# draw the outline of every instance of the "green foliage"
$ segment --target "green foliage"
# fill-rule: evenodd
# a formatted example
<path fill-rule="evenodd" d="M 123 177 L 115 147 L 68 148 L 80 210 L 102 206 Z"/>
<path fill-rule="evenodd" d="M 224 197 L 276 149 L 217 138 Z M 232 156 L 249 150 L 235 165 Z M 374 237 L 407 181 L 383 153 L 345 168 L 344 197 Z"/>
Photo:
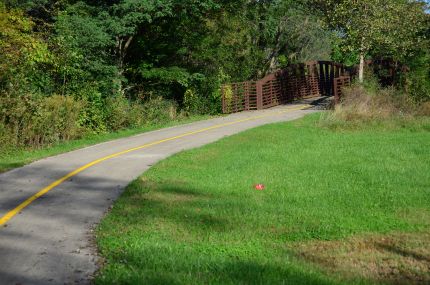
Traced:
<path fill-rule="evenodd" d="M 39 35 L 33 33 L 34 22 L 30 18 L 26 17 L 22 11 L 18 10 L 8 10 L 3 3 L 0 3 L 0 89 L 9 88 L 36 89 L 43 90 L 44 86 L 48 82 L 41 82 L 37 75 L 41 74 L 41 69 L 43 65 L 52 63 L 52 56 L 48 48 L 47 44 L 43 42 Z"/>
<path fill-rule="evenodd" d="M 68 97 L 55 95 L 50 97 L 46 97 L 30 94 L 25 94 L 17 97 L 7 93 L 2 93 L 0 103 L 0 122 L 3 127 L 2 133 L 10 140 L 9 144 L 15 146 L 25 146 L 29 145 L 35 147 L 52 144 L 60 141 L 78 138 L 82 134 L 83 130 L 77 123 L 81 110 L 83 110 L 83 104 Z"/>
<path fill-rule="evenodd" d="M 423 8 L 418 5 L 416 1 L 397 0 L 393 1 L 385 0 L 367 0 L 363 1 L 345 0 L 315 0 L 313 4 L 321 8 L 329 25 L 340 32 L 344 40 L 343 49 L 347 51 L 356 51 L 366 53 L 373 49 L 384 48 L 386 53 L 394 52 L 399 56 L 405 55 L 410 50 L 412 45 L 418 40 L 414 38 L 422 28 L 419 24 L 424 20 L 424 13 Z"/>
<path fill-rule="evenodd" d="M 227 84 L 225 85 L 224 86 L 224 97 L 226 109 L 226 113 L 230 113 L 231 112 L 233 95 L 233 91 L 231 85 Z"/>
<path fill-rule="evenodd" d="M 2 92 L 0 98 L 0 141 L 3 142 L 0 149 L 0 153 L 4 153 L 9 149 L 20 147 L 40 148 L 60 142 L 80 138 L 85 135 L 104 133 L 129 128 L 138 128 L 160 124 L 165 124 L 178 118 L 177 110 L 178 106 L 175 102 L 166 100 L 161 97 L 157 97 L 143 102 L 130 102 L 125 98 L 120 96 L 104 98 L 97 88 L 87 87 L 74 96 L 66 96 L 54 95 L 46 97 L 37 94 L 25 93 L 21 94 L 8 92 Z"/>
<path fill-rule="evenodd" d="M 406 92 L 417 102 L 430 101 L 430 40 L 427 45 L 428 49 L 424 52 L 417 55 L 411 58 L 408 64 L 409 71 L 403 75 L 404 79 L 403 85 Z"/>
<path fill-rule="evenodd" d="M 161 124 L 165 124 L 178 118 L 177 110 L 178 106 L 174 101 L 169 101 L 164 99 L 160 96 L 150 99 L 144 102 L 140 102 L 138 101 L 130 103 L 126 98 L 118 96 L 114 98 L 108 98 L 106 103 L 107 109 L 107 125 L 110 130 L 118 130 L 126 128 L 135 128 Z"/>
<path fill-rule="evenodd" d="M 430 79 L 428 75 L 428 72 L 427 74 L 423 74 L 423 73 L 419 71 L 415 71 L 407 74 L 407 78 L 406 80 L 409 87 L 407 90 L 412 97 L 418 102 L 423 102 L 430 101 Z"/>
<path fill-rule="evenodd" d="M 124 97 L 120 96 L 107 98 L 103 98 L 102 94 L 93 88 L 89 88 L 76 95 L 85 105 L 80 114 L 78 122 L 83 128 L 94 133 L 103 133 L 109 131 L 116 131 L 125 128 L 134 128 L 148 125 L 164 123 L 176 119 L 177 115 L 177 104 L 173 101 L 163 99 L 161 96 L 156 96 L 145 101 L 141 102 L 140 101 L 130 102 Z"/>
<path fill-rule="evenodd" d="M 7 153 L 17 146 L 14 143 L 14 135 L 12 131 L 4 122 L 0 122 L 0 153 Z"/>
<path fill-rule="evenodd" d="M 185 88 L 189 86 L 190 82 L 194 76 L 189 73 L 186 69 L 174 66 L 174 67 L 153 68 L 149 69 L 143 68 L 141 70 L 141 74 L 144 79 L 158 82 L 162 82 L 168 84 L 176 83 L 180 85 Z"/>
<path fill-rule="evenodd" d="M 338 45 L 340 52 L 345 53 L 360 54 L 366 56 L 372 54 L 383 58 L 388 57 L 396 60 L 400 60 L 409 56 L 424 39 L 421 32 L 427 28 L 425 23 L 427 16 L 425 12 L 425 5 L 420 1 L 394 0 L 365 0 L 361 1 L 349 0 L 313 0 L 309 2 L 318 10 L 322 13 L 328 26 L 337 31 L 340 37 L 341 41 Z"/>
<path fill-rule="evenodd" d="M 41 126 L 45 124 L 46 97 L 60 95 L 71 99 L 80 106 L 78 120 L 70 119 L 79 127 L 79 132 L 69 131 L 71 136 L 59 135 L 57 128 L 45 136 L 50 138 L 36 143 L 37 139 L 22 139 L 24 134 L 12 135 L 17 140 L 12 145 L 43 144 L 78 136 L 78 132 L 102 133 L 130 127 L 137 127 L 155 122 L 163 122 L 182 114 L 215 114 L 221 111 L 221 86 L 226 83 L 260 78 L 266 74 L 291 63 L 309 60 L 334 58 L 350 64 L 356 63 L 358 56 L 364 52 L 370 57 L 390 57 L 398 60 L 399 64 L 410 63 L 410 72 L 402 77 L 403 88 L 418 101 L 426 101 L 429 93 L 429 61 L 425 51 L 428 47 L 429 20 L 427 14 L 423 13 L 424 6 L 417 1 L 395 0 L 360 1 L 344 0 L 272 0 L 268 1 L 168 0 L 137 1 L 133 0 L 101 1 L 8 0 L 0 2 L 0 93 L 9 95 L 1 97 L 1 104 L 11 105 L 16 114 L 8 115 L 26 122 L 37 112 L 42 114 L 35 122 Z M 2 133 L 6 137 L 14 133 L 16 122 L 5 120 Z M 43 133 L 43 127 L 31 129 Z M 27 115 L 21 110 L 30 110 Z"/>
<path fill-rule="evenodd" d="M 195 90 L 191 89 L 187 89 L 185 92 L 184 97 L 184 101 L 183 103 L 186 111 L 192 113 L 199 109 L 199 104 L 198 95 L 197 95 Z"/>
<path fill-rule="evenodd" d="M 321 21 L 317 15 L 309 13 L 304 1 L 270 1 L 265 6 L 266 11 L 263 16 L 263 27 L 260 32 L 265 45 L 267 64 L 270 71 L 279 67 L 279 65 L 284 66 L 291 63 L 303 62 L 311 60 L 325 60 L 330 58 L 332 37 L 332 32 L 324 28 Z"/>
<path fill-rule="evenodd" d="M 86 85 L 90 82 L 96 82 L 100 90 L 107 95 L 112 93 L 119 80 L 123 80 L 118 75 L 118 71 L 108 50 L 114 46 L 114 41 L 105 26 L 102 19 L 98 18 L 97 10 L 92 7 L 87 5 L 82 2 L 76 4 L 68 7 L 66 11 L 60 12 L 55 23 L 55 36 L 53 39 L 58 57 L 56 64 L 58 75 L 63 92 L 69 93 L 78 92 L 82 85 Z"/>
<path fill-rule="evenodd" d="M 106 123 L 107 119 L 106 105 L 102 95 L 96 88 L 89 87 L 81 90 L 76 96 L 80 101 L 84 102 L 84 107 L 81 112 L 79 118 L 79 125 L 92 132 L 97 133 L 102 133 L 107 131 Z"/>
<path fill-rule="evenodd" d="M 344 47 L 343 46 L 344 44 L 342 39 L 340 38 L 336 38 L 333 42 L 331 58 L 333 61 L 342 63 L 346 65 L 347 66 L 354 66 L 358 64 L 360 60 L 360 57 L 359 52 L 356 52 L 346 51 Z"/>
<path fill-rule="evenodd" d="M 151 98 L 144 104 L 142 109 L 143 113 L 144 122 L 145 124 L 156 123 L 154 124 L 164 123 L 173 120 L 177 117 L 177 111 L 178 105 L 173 101 L 165 100 L 160 96 L 154 97 L 156 98 Z M 140 110 L 136 108 L 135 112 Z"/>
<path fill-rule="evenodd" d="M 130 122 L 130 118 L 133 118 L 130 104 L 126 98 L 120 96 L 111 97 L 107 98 L 105 103 L 107 116 L 106 119 L 106 124 L 109 130 L 116 131 L 132 126 L 139 126 L 142 124 L 135 124 Z"/>

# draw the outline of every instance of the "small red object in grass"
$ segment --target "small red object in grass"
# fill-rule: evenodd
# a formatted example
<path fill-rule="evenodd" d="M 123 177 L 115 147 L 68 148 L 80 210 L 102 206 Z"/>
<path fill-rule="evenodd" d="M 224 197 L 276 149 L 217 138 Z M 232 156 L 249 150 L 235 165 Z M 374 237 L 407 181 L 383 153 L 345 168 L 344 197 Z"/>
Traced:
<path fill-rule="evenodd" d="M 265 189 L 265 186 L 262 184 L 256 184 L 255 187 L 255 189 L 261 191 Z"/>

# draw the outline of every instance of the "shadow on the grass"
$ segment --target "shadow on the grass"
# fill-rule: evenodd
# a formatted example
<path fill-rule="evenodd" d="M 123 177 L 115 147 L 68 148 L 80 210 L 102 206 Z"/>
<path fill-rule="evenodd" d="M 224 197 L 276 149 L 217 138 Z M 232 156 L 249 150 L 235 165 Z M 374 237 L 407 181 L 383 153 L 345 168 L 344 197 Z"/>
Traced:
<path fill-rule="evenodd" d="M 225 205 L 217 203 L 206 204 L 220 197 L 207 191 L 200 191 L 171 183 L 160 185 L 148 183 L 154 188 L 139 194 L 129 188 L 126 201 L 122 200 L 117 213 L 115 208 L 112 213 L 115 217 L 112 232 L 121 232 L 121 226 L 114 228 L 120 217 L 125 217 L 124 225 L 131 226 L 134 236 L 128 236 L 115 242 L 121 244 L 117 249 L 110 248 L 110 257 L 106 269 L 97 280 L 96 284 L 254 284 L 337 284 L 321 275 L 312 271 L 306 266 L 302 267 L 297 263 L 293 263 L 288 256 L 280 260 L 272 260 L 273 252 L 266 252 L 259 247 L 253 248 L 253 237 L 243 233 L 244 241 L 242 245 L 235 235 L 242 230 L 241 226 L 225 217 L 215 216 L 229 206 L 229 196 L 225 194 L 222 198 L 227 200 Z M 208 209 L 201 209 L 205 204 Z M 123 213 L 124 204 L 127 208 Z M 105 227 L 112 226 L 109 222 Z M 143 219 L 132 218 L 137 216 Z M 136 234 L 136 230 L 142 233 Z M 231 234 L 232 238 L 227 237 Z"/>
<path fill-rule="evenodd" d="M 321 277 L 314 273 L 299 269 L 299 267 L 289 265 L 281 266 L 276 266 L 269 264 L 264 264 L 253 261 L 233 261 L 205 262 L 204 258 L 193 260 L 193 267 L 189 266 L 190 260 L 186 261 L 187 265 L 183 266 L 178 269 L 178 265 L 173 265 L 175 268 L 170 267 L 171 258 L 167 255 L 161 258 L 158 262 L 159 270 L 153 270 L 153 264 L 129 263 L 130 272 L 126 274 L 122 274 L 119 279 L 117 275 L 111 280 L 108 278 L 102 281 L 100 280 L 95 284 L 157 284 L 161 285 L 170 284 L 177 285 L 200 284 L 290 284 L 329 285 L 343 284 L 338 282 Z M 155 258 L 159 249 L 153 248 L 140 252 L 141 255 L 151 255 Z M 136 274 L 136 268 L 142 272 L 142 274 Z M 184 255 L 183 257 L 184 261 L 190 257 Z"/>

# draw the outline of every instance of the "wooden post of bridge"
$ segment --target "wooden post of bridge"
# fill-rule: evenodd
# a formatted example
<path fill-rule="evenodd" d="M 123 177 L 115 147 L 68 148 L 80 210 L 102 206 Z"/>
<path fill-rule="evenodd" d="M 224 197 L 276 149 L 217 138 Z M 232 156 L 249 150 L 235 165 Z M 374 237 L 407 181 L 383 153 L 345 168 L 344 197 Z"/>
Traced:
<path fill-rule="evenodd" d="M 261 80 L 258 80 L 256 84 L 257 102 L 257 110 L 259 110 L 263 109 L 263 84 Z"/>
<path fill-rule="evenodd" d="M 249 92 L 250 88 L 250 82 L 248 81 L 244 83 L 244 111 L 249 111 L 250 109 L 250 96 Z"/>

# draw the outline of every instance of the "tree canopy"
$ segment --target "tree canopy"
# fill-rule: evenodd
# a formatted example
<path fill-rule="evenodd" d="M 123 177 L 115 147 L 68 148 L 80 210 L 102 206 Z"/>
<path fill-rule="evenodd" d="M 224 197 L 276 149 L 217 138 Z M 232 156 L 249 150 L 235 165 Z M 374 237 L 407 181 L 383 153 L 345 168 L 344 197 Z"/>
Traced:
<path fill-rule="evenodd" d="M 340 40 L 340 48 L 345 53 L 357 53 L 360 58 L 360 81 L 363 81 L 363 69 L 365 57 L 371 55 L 389 58 L 396 60 L 404 60 L 410 57 L 418 50 L 422 48 L 422 44 L 426 39 L 423 32 L 426 28 L 426 20 L 429 15 L 425 13 L 426 7 L 425 2 L 419 1 L 397 0 L 314 0 L 311 2 L 315 10 L 319 11 L 324 18 L 329 28 L 337 32 Z"/>
<path fill-rule="evenodd" d="M 152 117 L 161 110 L 169 116 L 177 112 L 207 114 L 219 113 L 221 106 L 220 87 L 223 83 L 256 79 L 290 64 L 313 60 L 335 60 L 348 65 L 360 64 L 360 78 L 363 79 L 364 62 L 368 59 L 388 59 L 408 67 L 409 73 L 403 75 L 402 83 L 408 91 L 420 100 L 430 99 L 430 23 L 427 3 L 417 0 L 200 0 L 0 0 L 0 104 L 3 110 L 18 110 L 0 113 L 0 136 L 3 125 L 22 126 L 26 114 L 33 114 L 29 122 L 39 121 L 41 100 L 48 100 L 47 106 L 62 96 L 76 102 L 80 113 L 76 123 L 78 127 L 97 132 L 142 124 L 141 116 Z M 16 130 L 10 128 L 10 133 L 19 134 Z M 150 106 L 144 111 L 143 105 Z M 14 114 L 22 114 L 15 119 Z"/>

